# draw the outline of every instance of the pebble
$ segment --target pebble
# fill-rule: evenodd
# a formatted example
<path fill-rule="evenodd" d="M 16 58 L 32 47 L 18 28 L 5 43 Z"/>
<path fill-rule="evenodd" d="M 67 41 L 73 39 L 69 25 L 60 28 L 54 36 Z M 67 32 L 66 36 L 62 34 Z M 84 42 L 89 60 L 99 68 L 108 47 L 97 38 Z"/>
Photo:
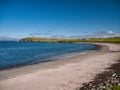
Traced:
<path fill-rule="evenodd" d="M 93 85 L 91 82 L 89 85 L 90 86 L 86 88 L 90 88 L 90 90 L 110 90 L 111 87 L 116 86 L 120 86 L 120 73 L 116 74 L 118 73 L 114 73 L 113 75 L 112 73 L 112 76 L 103 82 L 97 85 Z"/>

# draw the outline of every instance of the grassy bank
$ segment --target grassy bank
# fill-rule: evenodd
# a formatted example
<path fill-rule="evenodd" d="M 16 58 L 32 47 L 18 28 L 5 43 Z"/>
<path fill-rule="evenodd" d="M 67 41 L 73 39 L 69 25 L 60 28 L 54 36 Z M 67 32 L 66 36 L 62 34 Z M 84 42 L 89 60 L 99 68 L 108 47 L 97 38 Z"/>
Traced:
<path fill-rule="evenodd" d="M 99 42 L 112 43 L 120 43 L 120 37 L 114 37 L 110 38 L 90 38 L 82 41 L 85 42 Z"/>
<path fill-rule="evenodd" d="M 81 42 L 99 42 L 112 43 L 120 43 L 120 37 L 104 38 L 95 38 L 81 39 L 68 39 L 58 38 L 60 39 L 56 38 L 41 38 L 31 37 L 27 37 L 29 38 L 24 38 L 19 41 L 26 42 L 58 42 L 62 43 L 63 42 L 68 43 Z"/>
<path fill-rule="evenodd" d="M 60 39 L 56 38 L 39 38 L 31 37 L 27 37 L 29 38 L 24 38 L 19 41 L 26 42 L 58 42 L 62 43 L 63 42 L 68 43 L 77 42 L 81 42 L 81 40 L 79 39 L 66 39 L 58 38 Z"/>

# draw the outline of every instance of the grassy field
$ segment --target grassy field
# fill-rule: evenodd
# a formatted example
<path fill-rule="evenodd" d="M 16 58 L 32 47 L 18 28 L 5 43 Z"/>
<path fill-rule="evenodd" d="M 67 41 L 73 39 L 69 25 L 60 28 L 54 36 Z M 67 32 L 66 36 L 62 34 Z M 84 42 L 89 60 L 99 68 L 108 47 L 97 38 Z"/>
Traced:
<path fill-rule="evenodd" d="M 29 38 L 24 38 L 19 41 L 24 42 L 56 42 L 63 43 L 61 42 L 68 43 L 81 42 L 99 42 L 112 43 L 120 43 L 120 37 L 106 38 L 96 38 L 82 39 L 68 39 L 58 38 L 60 39 L 56 38 L 41 38 L 31 37 L 27 37 Z"/>
<path fill-rule="evenodd" d="M 120 43 L 120 37 L 114 37 L 112 38 L 92 38 L 85 40 L 82 41 L 84 42 L 99 42 L 112 43 Z"/>
<path fill-rule="evenodd" d="M 110 90 L 120 90 L 120 86 L 114 86 L 113 88 L 112 86 Z"/>
<path fill-rule="evenodd" d="M 28 37 L 29 38 L 24 38 L 19 41 L 26 42 L 57 42 L 62 43 L 63 42 L 67 43 L 80 42 L 82 40 L 78 39 L 65 39 L 59 38 L 61 39 L 55 38 L 40 38 Z"/>

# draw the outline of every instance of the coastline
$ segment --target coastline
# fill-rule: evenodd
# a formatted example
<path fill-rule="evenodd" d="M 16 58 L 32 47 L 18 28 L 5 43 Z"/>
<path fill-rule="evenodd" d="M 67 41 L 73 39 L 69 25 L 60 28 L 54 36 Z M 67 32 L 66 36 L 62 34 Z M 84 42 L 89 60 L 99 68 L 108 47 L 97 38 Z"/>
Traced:
<path fill-rule="evenodd" d="M 78 63 L 78 60 L 73 60 L 71 59 L 78 58 L 85 58 L 90 55 L 96 52 L 96 51 L 100 51 L 104 49 L 102 48 L 108 48 L 105 46 L 103 46 L 95 44 L 83 42 L 83 43 L 80 44 L 91 44 L 95 46 L 93 49 L 85 51 L 74 53 L 66 55 L 65 55 L 59 59 L 44 61 L 37 63 L 30 64 L 26 65 L 15 66 L 3 69 L 0 69 L 0 81 L 2 80 L 11 78 L 26 74 L 31 73 L 33 73 L 41 69 L 46 69 L 55 68 L 68 63 L 76 62 L 77 61 Z"/>
<path fill-rule="evenodd" d="M 14 66 L 4 67 L 0 68 L 0 71 L 6 70 L 10 70 L 15 68 L 19 68 L 29 65 L 33 65 L 43 63 L 50 62 L 51 61 L 62 60 L 62 58 L 67 57 L 73 55 L 71 56 L 76 55 L 87 51 L 94 50 L 98 50 L 98 46 L 99 47 L 101 46 L 97 45 L 86 43 L 80 43 L 80 44 L 84 44 L 93 45 L 93 48 L 87 50 L 72 52 L 73 53 L 69 52 L 71 53 L 67 52 L 63 54 L 51 57 L 49 59 L 41 60 L 37 62 L 30 63 L 20 64 L 12 65 Z M 73 44 L 78 44 L 79 45 L 79 43 L 75 43 Z M 66 44 L 68 43 L 63 43 Z M 30 41 L 29 43 L 31 43 Z M 34 43 L 36 43 L 35 41 Z M 45 43 L 44 41 L 43 43 Z M 48 41 L 47 43 L 49 43 Z M 58 43 L 57 41 L 56 43 Z M 71 42 L 70 44 L 72 44 Z M 27 41 L 27 43 L 28 43 L 28 42 Z M 59 44 L 60 44 L 60 43 L 59 42 Z"/>
<path fill-rule="evenodd" d="M 82 54 L 74 55 L 70 57 L 65 57 L 61 59 L 63 60 L 57 60 L 43 63 L 32 65 L 30 65 L 18 68 L 12 68 L 14 69 L 0 71 L 0 89 L 5 90 L 7 90 L 9 87 L 9 90 L 21 90 L 20 88 L 21 86 L 22 90 L 28 89 L 31 90 L 59 90 L 63 89 L 68 90 L 74 90 L 76 87 L 81 86 L 82 86 L 82 83 L 88 82 L 95 77 L 96 74 L 101 72 L 103 71 L 112 64 L 116 62 L 116 61 L 119 57 L 120 53 L 120 49 L 118 44 L 96 43 L 88 43 L 96 45 L 96 48 L 93 50 L 88 51 L 84 54 Z M 30 84 L 31 86 L 33 82 L 35 85 L 28 87 Z M 24 79 L 24 80 L 21 79 L 25 78 Z M 88 67 L 89 64 L 89 69 Z M 18 80 L 20 81 L 15 81 Z M 15 87 L 13 86 L 16 85 Z M 101 65 L 103 66 L 100 66 Z M 46 81 L 47 80 L 49 81 Z M 37 84 L 38 83 L 40 84 Z"/>

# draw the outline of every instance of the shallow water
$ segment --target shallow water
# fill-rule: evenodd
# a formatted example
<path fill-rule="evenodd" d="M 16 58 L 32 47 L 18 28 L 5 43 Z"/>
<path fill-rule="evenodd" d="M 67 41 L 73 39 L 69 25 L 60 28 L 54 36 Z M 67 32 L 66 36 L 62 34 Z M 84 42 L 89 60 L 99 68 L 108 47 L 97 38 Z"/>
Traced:
<path fill-rule="evenodd" d="M 35 42 L 2 42 L 4 41 L 0 42 L 0 66 L 1 70 L 3 68 L 7 68 L 15 66 L 25 65 L 30 64 L 46 61 L 49 61 L 54 59 L 58 59 L 60 55 L 61 56 L 64 56 L 65 54 L 69 55 L 67 54 L 77 53 L 75 52 L 80 52 L 93 49 L 95 47 L 94 45 L 86 44 L 70 43 L 51 43 Z"/>

